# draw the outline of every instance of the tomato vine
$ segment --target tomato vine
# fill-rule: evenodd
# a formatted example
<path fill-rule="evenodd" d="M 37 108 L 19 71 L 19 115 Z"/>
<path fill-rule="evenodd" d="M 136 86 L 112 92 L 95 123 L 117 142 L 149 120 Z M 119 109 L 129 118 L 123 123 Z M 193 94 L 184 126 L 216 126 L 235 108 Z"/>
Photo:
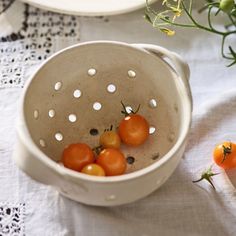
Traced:
<path fill-rule="evenodd" d="M 175 33 L 174 27 L 195 28 L 203 30 L 220 36 L 222 40 L 221 41 L 221 56 L 229 61 L 228 67 L 232 66 L 236 64 L 236 52 L 231 45 L 228 45 L 228 49 L 225 53 L 226 39 L 231 35 L 236 34 L 236 5 L 234 0 L 223 0 L 219 1 L 211 0 L 206 0 L 206 4 L 199 10 L 199 14 L 203 11 L 207 11 L 207 25 L 200 23 L 192 13 L 193 7 L 193 0 L 162 0 L 162 5 L 161 9 L 155 9 L 149 5 L 148 0 L 146 0 L 147 5 L 145 15 L 145 19 L 153 25 L 153 27 L 158 29 L 169 36 L 173 36 Z M 217 16 L 221 11 L 227 18 L 224 29 L 218 29 L 214 26 L 213 21 Z M 187 22 L 185 23 L 180 22 L 178 18 L 183 15 L 187 16 Z"/>

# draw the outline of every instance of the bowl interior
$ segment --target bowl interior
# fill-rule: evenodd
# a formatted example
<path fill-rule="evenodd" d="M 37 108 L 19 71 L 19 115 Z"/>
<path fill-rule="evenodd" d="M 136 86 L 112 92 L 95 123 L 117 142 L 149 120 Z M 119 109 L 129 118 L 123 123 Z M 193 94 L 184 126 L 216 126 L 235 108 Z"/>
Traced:
<path fill-rule="evenodd" d="M 138 147 L 129 147 L 123 144 L 121 148 L 126 157 L 132 156 L 135 160 L 133 164 L 128 164 L 127 173 L 141 169 L 150 165 L 159 160 L 171 149 L 178 139 L 182 124 L 182 109 L 177 75 L 162 59 L 149 53 L 125 44 L 111 43 L 101 43 L 86 44 L 70 48 L 58 54 L 45 63 L 34 76 L 26 91 L 24 103 L 24 115 L 29 132 L 34 142 L 43 153 L 56 162 L 60 161 L 63 149 L 71 143 L 84 142 L 93 147 L 98 146 L 99 137 L 107 128 L 115 130 L 124 116 L 120 113 L 122 109 L 121 100 L 127 107 L 128 111 L 131 107 L 134 111 L 141 104 L 139 113 L 147 119 L 150 125 L 150 134 L 147 142 Z"/>

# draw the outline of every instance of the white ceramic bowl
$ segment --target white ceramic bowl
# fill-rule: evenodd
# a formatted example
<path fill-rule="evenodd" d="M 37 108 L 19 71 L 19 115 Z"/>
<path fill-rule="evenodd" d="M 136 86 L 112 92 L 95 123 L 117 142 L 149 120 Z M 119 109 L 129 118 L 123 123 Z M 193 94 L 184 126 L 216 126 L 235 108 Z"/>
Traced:
<path fill-rule="evenodd" d="M 191 121 L 192 100 L 188 81 L 189 75 L 189 68 L 177 54 L 158 46 L 145 44 L 129 44 L 111 41 L 98 41 L 79 44 L 65 49 L 57 53 L 47 60 L 36 72 L 25 87 L 19 121 L 17 127 L 18 141 L 13 156 L 14 160 L 20 168 L 35 180 L 52 186 L 65 196 L 79 202 L 92 205 L 108 206 L 124 204 L 135 201 L 146 196 L 161 186 L 173 172 L 178 164 L 183 154 Z M 95 128 L 101 133 L 112 125 L 116 128 L 122 118 L 120 100 L 134 109 L 137 105 L 141 104 L 140 114 L 144 115 L 152 128 L 147 142 L 139 147 L 133 148 L 123 145 L 122 150 L 126 155 L 135 157 L 135 164 L 128 164 L 127 173 L 121 176 L 107 177 L 98 177 L 82 174 L 66 168 L 59 163 L 62 151 L 69 143 L 84 142 L 93 147 L 97 145 L 99 136 L 90 135 L 90 129 Z M 96 110 L 95 102 L 101 103 L 100 109 Z"/>

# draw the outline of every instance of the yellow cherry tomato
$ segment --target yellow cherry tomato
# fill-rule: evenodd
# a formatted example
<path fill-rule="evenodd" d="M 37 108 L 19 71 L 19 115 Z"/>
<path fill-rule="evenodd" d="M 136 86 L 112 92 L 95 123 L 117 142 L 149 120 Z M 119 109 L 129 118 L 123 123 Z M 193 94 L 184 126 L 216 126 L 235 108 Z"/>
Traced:
<path fill-rule="evenodd" d="M 119 135 L 114 131 L 105 131 L 100 137 L 100 138 L 99 142 L 102 147 L 105 148 L 112 148 L 119 149 L 121 142 Z"/>
<path fill-rule="evenodd" d="M 231 142 L 223 142 L 215 147 L 213 154 L 213 158 L 216 164 L 224 169 L 229 169 L 236 168 L 236 144 L 235 144 Z"/>
<path fill-rule="evenodd" d="M 100 165 L 93 163 L 94 164 L 89 164 L 84 167 L 81 172 L 85 174 L 96 176 L 105 176 L 105 172 L 104 170 Z"/>

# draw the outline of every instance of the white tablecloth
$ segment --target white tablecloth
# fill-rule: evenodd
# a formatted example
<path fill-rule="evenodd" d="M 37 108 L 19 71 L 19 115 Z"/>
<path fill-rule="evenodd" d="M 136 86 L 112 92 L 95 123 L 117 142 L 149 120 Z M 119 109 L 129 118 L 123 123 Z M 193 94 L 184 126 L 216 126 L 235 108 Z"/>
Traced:
<path fill-rule="evenodd" d="M 215 169 L 222 174 L 215 176 L 214 182 L 216 187 L 216 192 L 205 182 L 196 185 L 191 182 L 197 178 L 202 170 L 212 164 L 212 150 L 216 144 L 225 140 L 236 141 L 236 67 L 226 68 L 227 61 L 223 60 L 220 55 L 220 37 L 197 30 L 187 30 L 179 29 L 175 37 L 170 38 L 160 33 L 143 20 L 143 10 L 119 16 L 93 18 L 64 16 L 54 14 L 45 16 L 43 11 L 39 11 L 32 7 L 28 7 L 17 1 L 5 14 L 0 15 L 0 82 L 0 228 L 0 235 L 53 236 L 57 235 L 98 236 L 157 236 L 181 236 L 185 235 L 196 236 L 227 236 L 236 234 L 236 170 L 227 172 Z M 149 196 L 137 202 L 123 206 L 106 208 L 86 206 L 63 197 L 50 187 L 35 182 L 16 167 L 11 158 L 15 140 L 15 119 L 17 115 L 19 98 L 22 92 L 22 87 L 32 71 L 50 54 L 68 45 L 81 41 L 96 40 L 103 39 L 139 43 L 151 43 L 163 46 L 182 55 L 189 64 L 191 71 L 191 84 L 194 105 L 193 114 L 193 120 L 186 152 L 180 164 L 169 180 L 158 190 Z M 57 26 L 44 26 L 34 37 L 35 28 L 40 20 L 46 22 L 52 22 L 59 27 L 53 36 L 51 31 L 48 36 L 45 32 L 50 28 L 54 29 Z M 6 37 L 14 31 L 18 33 L 21 29 L 21 36 L 12 35 L 13 41 Z M 74 22 L 75 25 L 63 26 L 63 22 Z M 45 35 L 41 36 L 43 28 Z M 20 57 L 22 50 L 24 57 Z M 8 54 L 9 50 L 16 48 Z"/>

